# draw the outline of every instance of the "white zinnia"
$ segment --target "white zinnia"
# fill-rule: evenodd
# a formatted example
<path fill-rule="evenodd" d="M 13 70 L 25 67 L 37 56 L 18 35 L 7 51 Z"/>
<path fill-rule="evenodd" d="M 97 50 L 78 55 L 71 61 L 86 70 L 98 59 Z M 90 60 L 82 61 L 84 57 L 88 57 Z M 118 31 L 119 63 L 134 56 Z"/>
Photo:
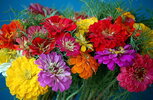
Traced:
<path fill-rule="evenodd" d="M 4 63 L 0 65 L 0 74 L 1 72 L 3 76 L 6 77 L 7 76 L 6 73 L 7 69 L 11 66 L 11 63 Z"/>

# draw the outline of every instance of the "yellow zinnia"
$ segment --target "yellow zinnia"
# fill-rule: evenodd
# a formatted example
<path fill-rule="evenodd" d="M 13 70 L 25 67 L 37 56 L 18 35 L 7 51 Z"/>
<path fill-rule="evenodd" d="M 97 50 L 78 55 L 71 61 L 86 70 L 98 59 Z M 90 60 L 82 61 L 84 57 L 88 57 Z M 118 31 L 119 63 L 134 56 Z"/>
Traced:
<path fill-rule="evenodd" d="M 9 87 L 10 91 L 11 94 L 14 95 L 21 100 L 36 100 L 38 96 L 43 94 L 47 92 L 49 90 L 47 89 L 49 88 L 45 87 L 40 86 L 40 85 L 37 79 L 38 79 L 38 74 L 40 71 L 40 70 L 36 64 L 34 64 L 35 59 L 31 58 L 33 59 L 27 59 L 24 55 L 23 57 L 19 57 L 15 60 L 12 62 L 12 66 L 7 70 L 6 85 Z"/>
<path fill-rule="evenodd" d="M 84 52 L 88 49 L 89 50 L 93 51 L 93 46 L 90 42 L 86 40 L 84 36 L 82 34 L 78 34 L 80 35 L 77 35 L 77 40 L 76 40 L 79 44 L 80 42 L 81 47 L 81 51 Z"/>
<path fill-rule="evenodd" d="M 84 33 L 88 32 L 89 26 L 93 24 L 99 20 L 95 17 L 91 17 L 93 18 L 86 19 L 82 19 L 77 21 L 76 23 L 78 31 L 78 33 L 84 34 Z"/>
<path fill-rule="evenodd" d="M 15 50 L 11 50 L 6 48 L 2 49 L 0 49 L 0 65 L 4 63 L 6 63 L 10 61 L 11 59 L 15 58 L 16 52 Z"/>
<path fill-rule="evenodd" d="M 77 25 L 77 31 L 75 35 L 77 38 L 77 42 L 79 42 L 81 46 L 81 51 L 84 52 L 88 49 L 91 50 L 93 50 L 93 45 L 88 42 L 90 41 L 87 41 L 85 37 L 85 33 L 89 32 L 89 26 L 93 24 L 99 20 L 95 17 L 93 17 L 91 18 L 78 20 L 76 23 Z"/>
<path fill-rule="evenodd" d="M 135 20 L 135 16 L 132 14 L 130 13 L 132 12 L 127 12 L 120 8 L 116 8 L 118 11 L 122 13 L 121 17 L 122 16 L 124 16 L 132 19 Z"/>

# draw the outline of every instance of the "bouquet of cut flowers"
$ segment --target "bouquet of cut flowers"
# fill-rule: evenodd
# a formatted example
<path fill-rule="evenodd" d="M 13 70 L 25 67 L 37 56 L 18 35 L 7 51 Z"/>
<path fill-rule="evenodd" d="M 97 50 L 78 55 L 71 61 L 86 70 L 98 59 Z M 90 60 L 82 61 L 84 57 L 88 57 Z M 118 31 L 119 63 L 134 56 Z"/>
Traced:
<path fill-rule="evenodd" d="M 71 10 L 58 11 L 55 9 L 45 7 L 37 3 L 33 3 L 25 10 L 20 12 L 20 17 L 13 20 L 8 24 L 1 25 L 0 34 L 0 71 L 6 79 L 6 84 L 9 89 L 11 94 L 17 96 L 15 97 L 21 100 L 49 100 L 53 99 L 62 100 L 72 100 L 77 97 L 81 100 L 108 100 L 110 99 L 119 100 L 127 99 L 130 93 L 144 91 L 153 84 L 153 29 L 152 18 L 143 18 L 131 10 L 121 6 L 120 2 L 112 3 L 107 3 L 103 1 L 95 0 L 90 0 L 88 1 L 82 0 L 85 4 L 82 12 L 75 12 Z"/>

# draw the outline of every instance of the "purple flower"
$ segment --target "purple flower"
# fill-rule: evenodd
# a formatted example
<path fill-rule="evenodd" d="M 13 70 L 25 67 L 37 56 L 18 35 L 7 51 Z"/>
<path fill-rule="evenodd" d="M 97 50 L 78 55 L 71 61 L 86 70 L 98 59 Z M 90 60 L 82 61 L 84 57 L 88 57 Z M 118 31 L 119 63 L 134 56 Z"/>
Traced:
<path fill-rule="evenodd" d="M 38 67 L 42 69 L 40 73 L 38 75 L 38 81 L 39 81 L 41 86 L 45 87 L 46 86 L 52 87 L 53 92 L 54 91 L 58 91 L 58 89 L 62 92 L 68 89 L 69 89 L 70 86 L 72 82 L 72 78 L 71 76 L 70 69 L 63 60 L 61 55 L 56 53 L 57 52 L 52 52 L 52 53 L 45 55 L 47 54 L 42 54 L 38 57 L 40 58 L 38 59 L 34 62 L 40 66 Z"/>
<path fill-rule="evenodd" d="M 107 49 L 109 50 L 100 51 L 96 52 L 96 56 L 95 54 L 94 58 L 97 59 L 99 64 L 107 64 L 108 69 L 113 71 L 115 68 L 116 63 L 119 67 L 125 67 L 129 66 L 133 64 L 133 61 L 135 57 L 136 51 L 132 49 L 131 50 L 132 46 L 130 45 L 125 45 L 127 46 L 116 48 L 118 49 Z"/>

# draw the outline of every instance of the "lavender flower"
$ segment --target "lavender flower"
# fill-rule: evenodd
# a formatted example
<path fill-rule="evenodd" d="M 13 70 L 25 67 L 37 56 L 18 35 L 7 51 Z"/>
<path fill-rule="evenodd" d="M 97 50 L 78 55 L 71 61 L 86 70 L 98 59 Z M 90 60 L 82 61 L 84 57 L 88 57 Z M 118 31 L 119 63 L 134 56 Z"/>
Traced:
<path fill-rule="evenodd" d="M 125 45 L 127 46 L 117 48 L 118 49 L 110 49 L 102 51 L 100 51 L 96 52 L 96 56 L 93 58 L 97 59 L 99 64 L 107 64 L 108 69 L 110 70 L 114 70 L 115 68 L 116 63 L 119 67 L 125 67 L 129 66 L 133 64 L 133 60 L 135 57 L 136 51 L 132 49 L 130 48 L 132 48 L 131 45 Z"/>
<path fill-rule="evenodd" d="M 53 53 L 47 54 L 48 55 L 42 54 L 40 55 L 39 59 L 38 59 L 34 62 L 40 66 L 38 67 L 42 69 L 40 73 L 38 75 L 38 81 L 39 81 L 41 86 L 45 87 L 46 85 L 53 88 L 51 89 L 54 91 L 58 91 L 58 89 L 62 92 L 68 89 L 69 89 L 70 86 L 72 82 L 72 78 L 71 76 L 70 69 L 63 60 L 61 55 L 60 55 L 55 52 L 51 52 Z"/>

